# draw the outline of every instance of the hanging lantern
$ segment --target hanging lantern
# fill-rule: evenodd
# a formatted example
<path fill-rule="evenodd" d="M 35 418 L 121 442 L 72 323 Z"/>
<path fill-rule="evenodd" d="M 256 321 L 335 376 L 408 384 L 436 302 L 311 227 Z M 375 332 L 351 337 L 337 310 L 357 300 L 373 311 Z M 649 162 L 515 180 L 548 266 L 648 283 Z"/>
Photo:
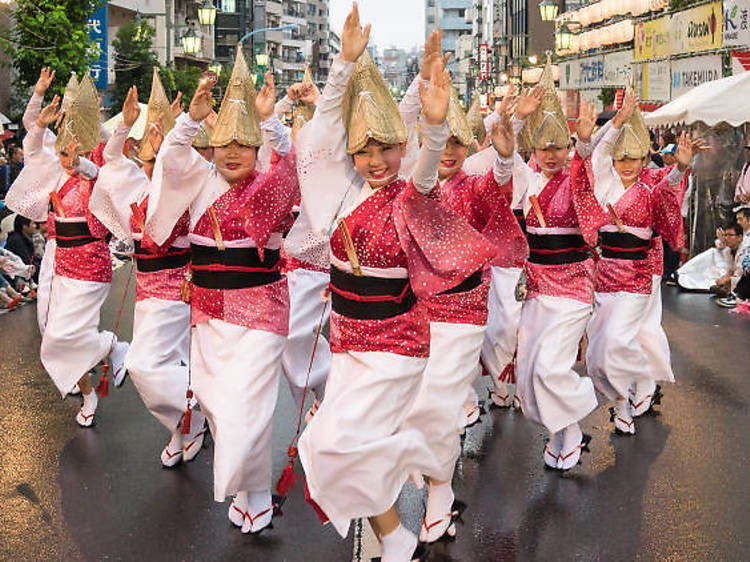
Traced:
<path fill-rule="evenodd" d="M 558 29 L 555 33 L 555 40 L 556 48 L 561 51 L 568 51 L 571 47 L 573 34 L 567 22 L 565 22 Z"/>
<path fill-rule="evenodd" d="M 181 38 L 183 49 L 185 54 L 189 54 L 193 55 L 199 52 L 201 48 L 201 38 L 196 34 L 195 30 L 190 26 L 184 33 Z"/>
<path fill-rule="evenodd" d="M 557 16 L 559 7 L 555 0 L 542 0 L 539 4 L 539 8 L 542 21 L 547 22 L 554 21 Z"/>
<path fill-rule="evenodd" d="M 214 24 L 217 11 L 211 0 L 204 0 L 202 4 L 198 7 L 198 19 L 200 24 L 206 26 L 213 26 Z"/>

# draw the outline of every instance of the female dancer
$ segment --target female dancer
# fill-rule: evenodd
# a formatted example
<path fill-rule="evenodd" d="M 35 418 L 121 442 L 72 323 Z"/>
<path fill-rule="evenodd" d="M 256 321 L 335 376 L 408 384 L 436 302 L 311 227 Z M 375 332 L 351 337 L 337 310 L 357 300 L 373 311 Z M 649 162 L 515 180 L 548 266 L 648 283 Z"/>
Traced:
<path fill-rule="evenodd" d="M 342 54 L 335 60 L 308 131 L 310 136 L 299 161 L 303 203 L 315 228 L 324 232 L 335 226 L 331 239 L 331 346 L 333 354 L 325 399 L 300 439 L 299 448 L 309 494 L 342 536 L 346 536 L 351 518 L 367 516 L 381 542 L 383 562 L 412 560 L 418 538 L 401 526 L 393 504 L 409 475 L 433 474 L 438 464 L 420 431 L 401 428 L 420 385 L 429 352 L 429 325 L 425 307 L 420 299 L 460 285 L 493 256 L 493 248 L 462 219 L 423 195 L 432 191 L 436 184 L 438 167 L 449 133 L 445 120 L 450 98 L 448 79 L 441 63 L 432 71 L 430 88 L 422 93 L 424 143 L 411 182 L 397 178 L 408 134 L 379 71 L 366 51 L 370 27 L 360 28 L 356 2 L 346 21 L 342 37 Z"/>
<path fill-rule="evenodd" d="M 171 439 L 161 452 L 161 464 L 167 468 L 194 459 L 202 447 L 205 429 L 205 418 L 199 411 L 193 412 L 183 435 L 181 423 L 185 409 L 188 377 L 190 324 L 190 306 L 182 300 L 181 289 L 187 275 L 190 258 L 188 237 L 189 217 L 186 212 L 178 222 L 166 242 L 157 247 L 143 227 L 147 212 L 153 162 L 159 150 L 163 124 L 169 127 L 175 121 L 159 77 L 155 71 L 148 107 L 147 134 L 141 150 L 144 162 L 151 160 L 151 165 L 141 168 L 123 155 L 126 140 L 140 113 L 136 89 L 131 87 L 123 107 L 123 123 L 118 126 L 104 151 L 106 163 L 101 169 L 90 204 L 91 209 L 119 240 L 134 241 L 136 269 L 136 299 L 132 341 L 125 362 L 128 371 L 146 407 L 171 434 Z"/>
<path fill-rule="evenodd" d="M 587 369 L 600 392 L 616 402 L 611 414 L 617 432 L 634 435 L 635 427 L 628 399 L 631 388 L 638 397 L 640 387 L 653 388 L 647 358 L 637 338 L 646 319 L 652 288 L 652 266 L 648 253 L 653 232 L 659 233 L 673 248 L 679 248 L 682 241 L 681 199 L 678 188 L 692 156 L 692 146 L 685 133 L 681 136 L 676 153 L 677 166 L 655 186 L 639 181 L 644 158 L 649 154 L 649 136 L 633 94 L 629 92 L 623 105 L 594 153 L 594 184 L 590 183 L 584 160 L 577 154 L 572 163 L 574 201 L 584 235 L 591 243 L 597 234 L 602 256 L 596 267 L 594 313 L 588 329 Z M 584 118 L 587 130 L 594 119 L 592 110 L 584 104 Z"/>
<path fill-rule="evenodd" d="M 118 342 L 113 332 L 98 332 L 100 309 L 108 293 L 112 275 L 109 249 L 104 239 L 108 231 L 88 209 L 92 185 L 98 174 L 97 165 L 79 155 L 94 150 L 100 141 L 98 94 L 90 77 L 86 76 L 82 81 L 66 115 L 52 151 L 47 127 L 60 117 L 58 95 L 40 112 L 24 140 L 27 165 L 9 190 L 5 204 L 21 215 L 40 221 L 46 218 L 51 201 L 53 207 L 56 245 L 54 260 L 55 273 L 51 286 L 49 303 L 41 347 L 42 363 L 63 397 L 78 387 L 83 395 L 83 405 L 75 418 L 79 425 L 87 427 L 93 424 L 98 399 L 87 372 L 108 355 L 116 387 L 121 384 L 125 376 L 124 358 L 128 348 L 126 343 Z M 41 96 L 51 82 L 54 74 L 44 69 L 34 96 Z"/>
<path fill-rule="evenodd" d="M 189 211 L 192 266 L 192 299 L 191 384 L 214 437 L 214 499 L 222 503 L 229 494 L 235 496 L 229 508 L 229 518 L 245 532 L 259 533 L 270 524 L 273 510 L 271 496 L 271 421 L 276 402 L 281 357 L 288 329 L 289 298 L 286 279 L 279 270 L 283 223 L 299 195 L 297 176 L 288 132 L 274 114 L 275 90 L 271 73 L 257 97 L 242 50 L 239 46 L 235 64 L 209 143 L 214 147 L 214 163 L 209 163 L 191 147 L 192 140 L 211 111 L 211 80 L 204 77 L 193 98 L 188 114 L 183 114 L 162 144 L 156 162 L 145 230 L 157 245 L 165 244 L 185 212 Z M 261 175 L 255 170 L 258 147 L 262 144 L 261 127 L 268 135 L 279 158 L 267 173 Z"/>

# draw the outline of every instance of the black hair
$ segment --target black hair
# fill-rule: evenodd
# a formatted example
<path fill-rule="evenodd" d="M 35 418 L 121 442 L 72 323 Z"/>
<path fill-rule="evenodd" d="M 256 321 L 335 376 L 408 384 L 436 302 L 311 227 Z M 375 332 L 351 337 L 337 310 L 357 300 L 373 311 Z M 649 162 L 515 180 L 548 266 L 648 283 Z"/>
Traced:
<path fill-rule="evenodd" d="M 31 224 L 31 220 L 19 214 L 17 214 L 14 219 L 14 231 L 18 233 L 22 233 L 23 227 Z"/>
<path fill-rule="evenodd" d="M 741 214 L 746 218 L 750 219 L 750 208 L 746 207 L 741 207 L 743 208 L 738 209 L 736 213 L 737 214 Z"/>
<path fill-rule="evenodd" d="M 728 226 L 725 230 L 732 230 L 737 235 L 743 235 L 743 231 L 742 227 L 738 224 L 737 223 L 733 223 Z"/>

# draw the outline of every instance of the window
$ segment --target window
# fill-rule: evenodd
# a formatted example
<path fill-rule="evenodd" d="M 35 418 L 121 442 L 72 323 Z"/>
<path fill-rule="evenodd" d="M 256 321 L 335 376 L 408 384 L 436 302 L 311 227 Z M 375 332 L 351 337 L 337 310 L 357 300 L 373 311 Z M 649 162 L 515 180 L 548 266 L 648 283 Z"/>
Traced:
<path fill-rule="evenodd" d="M 220 7 L 221 12 L 228 12 L 232 13 L 236 12 L 236 0 L 221 0 Z"/>

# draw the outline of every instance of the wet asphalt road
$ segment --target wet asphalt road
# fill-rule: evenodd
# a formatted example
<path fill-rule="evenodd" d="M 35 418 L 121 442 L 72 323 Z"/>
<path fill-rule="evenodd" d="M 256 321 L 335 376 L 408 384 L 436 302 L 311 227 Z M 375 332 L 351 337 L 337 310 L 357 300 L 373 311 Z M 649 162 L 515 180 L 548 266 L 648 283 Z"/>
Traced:
<path fill-rule="evenodd" d="M 664 324 L 671 341 L 677 383 L 666 388 L 666 395 L 658 414 L 639 421 L 635 438 L 613 436 L 604 406 L 582 423 L 593 436 L 592 451 L 577 468 L 563 476 L 541 468 L 542 431 L 517 412 L 493 410 L 468 431 L 454 486 L 458 497 L 469 504 L 455 543 L 438 545 L 432 552 L 432 561 L 571 560 L 750 560 L 750 486 L 748 482 L 750 409 L 750 319 L 730 314 L 711 303 L 706 296 L 665 289 Z M 226 506 L 211 501 L 211 447 L 204 450 L 193 463 L 171 470 L 161 469 L 158 456 L 167 439 L 166 431 L 147 413 L 130 381 L 101 401 L 94 429 L 79 429 L 73 421 L 80 400 L 74 396 L 63 401 L 39 366 L 35 306 L 29 305 L 0 318 L 0 560 L 164 560 L 341 561 L 369 559 L 371 538 L 360 539 L 357 525 L 344 541 L 329 527 L 321 527 L 312 509 L 304 503 L 301 483 L 296 486 L 273 530 L 259 537 L 244 536 L 226 519 Z M 274 469 L 277 476 L 285 464 L 286 447 L 295 429 L 296 413 L 283 380 L 274 428 Z M 421 522 L 422 492 L 407 484 L 398 504 L 407 525 L 416 530 Z M 119 269 L 101 321 L 103 329 L 112 327 L 128 268 Z M 119 330 L 123 338 L 131 336 L 132 294 Z"/>

